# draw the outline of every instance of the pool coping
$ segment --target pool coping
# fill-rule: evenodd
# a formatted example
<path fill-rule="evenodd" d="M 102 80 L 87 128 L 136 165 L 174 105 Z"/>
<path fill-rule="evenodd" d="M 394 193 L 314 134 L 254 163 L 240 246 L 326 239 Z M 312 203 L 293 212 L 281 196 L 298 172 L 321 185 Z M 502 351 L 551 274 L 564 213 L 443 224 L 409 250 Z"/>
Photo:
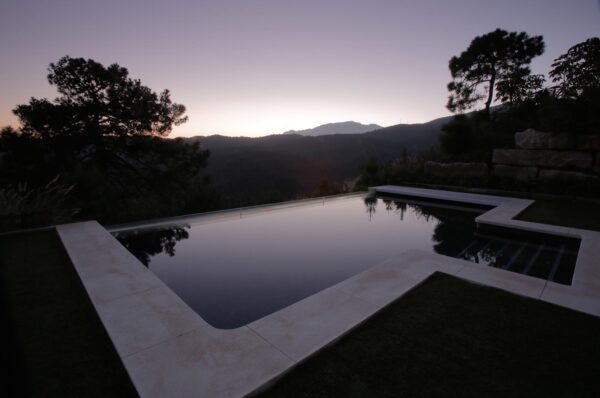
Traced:
<path fill-rule="evenodd" d="M 301 199 L 258 205 L 242 207 L 191 214 L 172 217 L 155 219 L 140 222 L 140 221 L 105 226 L 106 229 L 112 233 L 125 231 L 134 229 L 160 227 L 172 225 L 178 225 L 185 224 L 185 221 L 194 220 L 193 224 L 211 222 L 217 222 L 226 219 L 238 218 L 236 216 L 251 215 L 267 211 L 282 210 L 291 208 L 323 203 L 351 198 L 359 196 L 364 196 L 366 192 L 354 192 L 349 193 L 325 196 L 316 198 Z"/>
<path fill-rule="evenodd" d="M 143 397 L 174 396 L 213 396 L 234 397 L 252 394 L 288 371 L 300 362 L 356 327 L 378 311 L 421 283 L 435 272 L 444 272 L 467 280 L 556 304 L 600 317 L 600 266 L 595 259 L 593 249 L 600 246 L 600 232 L 540 224 L 513 219 L 535 200 L 397 186 L 370 187 L 373 193 L 404 195 L 485 205 L 495 207 L 476 218 L 478 223 L 567 236 L 581 239 L 572 285 L 568 286 L 441 255 L 417 250 L 407 250 L 400 256 L 389 259 L 337 284 L 245 326 L 231 330 L 216 329 L 207 323 L 115 239 L 108 230 L 95 221 L 56 226 L 59 236 L 103 324 L 139 394 Z M 223 212 L 202 217 L 203 222 L 217 221 L 223 217 Z M 301 205 L 325 200 L 321 199 L 302 201 Z M 266 210 L 268 206 L 247 210 L 251 212 Z M 276 208 L 289 208 L 280 203 Z"/>

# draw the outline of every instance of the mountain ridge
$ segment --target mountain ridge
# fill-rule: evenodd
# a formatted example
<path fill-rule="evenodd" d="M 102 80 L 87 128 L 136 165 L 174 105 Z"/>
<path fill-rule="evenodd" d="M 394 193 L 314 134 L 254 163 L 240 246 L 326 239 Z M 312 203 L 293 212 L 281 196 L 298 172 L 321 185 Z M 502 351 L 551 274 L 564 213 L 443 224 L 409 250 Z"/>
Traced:
<path fill-rule="evenodd" d="M 449 116 L 418 124 L 399 124 L 360 134 L 340 134 L 316 136 L 304 136 L 296 134 L 276 134 L 259 137 L 235 137 L 219 135 L 201 136 L 186 138 L 187 142 L 199 142 L 202 148 L 211 150 L 211 154 L 206 171 L 210 176 L 212 185 L 216 191 L 226 197 L 239 200 L 252 198 L 269 193 L 276 192 L 286 199 L 314 193 L 323 182 L 339 182 L 354 178 L 358 175 L 360 165 L 365 163 L 370 156 L 375 156 L 380 163 L 396 159 L 405 151 L 412 153 L 424 153 L 437 143 L 442 126 L 453 117 Z"/>
<path fill-rule="evenodd" d="M 444 124 L 454 117 L 454 115 L 444 116 L 430 120 L 430 121 L 419 123 L 402 123 L 385 127 L 380 127 L 374 130 L 365 131 L 364 133 L 340 133 L 336 135 L 360 135 L 393 131 L 397 131 L 414 128 L 419 128 L 419 126 L 440 125 L 440 126 Z M 283 133 L 273 133 L 260 136 L 251 136 L 239 135 L 235 136 L 218 133 L 210 134 L 199 134 L 187 137 L 178 137 L 187 140 L 195 141 L 204 138 L 219 137 L 233 139 L 250 139 L 254 140 L 277 136 L 290 135 L 297 135 L 303 137 L 310 137 L 317 138 L 322 136 L 303 136 L 303 135 L 291 132 L 297 130 L 290 130 Z M 336 123 L 328 123 L 332 125 Z"/>
<path fill-rule="evenodd" d="M 290 130 L 283 133 L 284 134 L 295 134 L 305 136 L 318 136 L 340 134 L 360 134 L 383 128 L 383 127 L 376 124 L 364 124 L 353 121 L 347 121 L 343 122 L 339 122 L 323 124 L 313 128 L 300 130 Z"/>

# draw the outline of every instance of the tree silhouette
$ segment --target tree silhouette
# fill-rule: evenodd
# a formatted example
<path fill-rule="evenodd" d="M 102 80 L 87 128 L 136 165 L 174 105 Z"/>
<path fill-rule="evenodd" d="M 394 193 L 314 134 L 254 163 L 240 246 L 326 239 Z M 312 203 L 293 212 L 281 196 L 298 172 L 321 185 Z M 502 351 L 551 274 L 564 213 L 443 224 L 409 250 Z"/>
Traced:
<path fill-rule="evenodd" d="M 169 90 L 165 90 L 158 94 L 142 84 L 139 79 L 131 79 L 127 69 L 115 64 L 105 67 L 95 60 L 65 56 L 56 63 L 49 64 L 47 79 L 49 83 L 56 86 L 57 90 L 61 95 L 53 100 L 31 98 L 28 104 L 18 105 L 13 111 L 19 118 L 22 125 L 20 133 L 39 138 L 69 138 L 86 149 L 84 154 L 79 154 L 80 159 L 95 158 L 105 170 L 108 162 L 114 162 L 114 148 L 124 144 L 116 138 L 140 136 L 163 137 L 169 134 L 173 126 L 183 123 L 188 119 L 183 116 L 186 107 L 171 102 Z M 118 161 L 123 166 L 132 167 L 126 161 L 126 156 L 121 156 Z"/>
<path fill-rule="evenodd" d="M 188 120 L 183 116 L 186 107 L 171 102 L 169 90 L 165 90 L 158 94 L 142 84 L 139 79 L 131 79 L 127 69 L 115 63 L 107 67 L 90 59 L 64 57 L 56 63 L 50 63 L 47 78 L 51 85 L 55 85 L 61 96 L 53 100 L 31 98 L 29 104 L 16 106 L 14 112 L 21 120 L 23 132 L 39 136 L 74 135 L 81 135 L 96 139 L 105 136 L 133 136 L 137 135 L 158 136 L 167 136 L 174 125 L 178 125 Z"/>
<path fill-rule="evenodd" d="M 509 75 L 506 79 L 498 81 L 496 85 L 496 100 L 497 100 L 503 103 L 509 103 L 511 104 L 524 101 L 528 99 L 533 98 L 535 94 L 541 90 L 545 81 L 543 75 L 531 75 L 528 68 L 519 68 Z"/>
<path fill-rule="evenodd" d="M 453 81 L 448 84 L 448 89 L 451 93 L 447 105 L 448 109 L 454 112 L 461 112 L 471 108 L 479 101 L 485 98 L 485 111 L 489 116 L 489 110 L 494 97 L 494 90 L 500 85 L 500 98 L 507 98 L 507 94 L 522 93 L 514 89 L 514 83 L 518 85 L 527 82 L 531 85 L 537 81 L 526 78 L 530 73 L 529 64 L 533 57 L 543 54 L 544 48 L 544 42 L 542 36 L 529 37 L 525 32 L 510 32 L 500 29 L 494 31 L 474 38 L 466 50 L 459 55 L 452 57 L 449 63 L 449 67 Z M 483 84 L 483 90 L 479 89 Z"/>
<path fill-rule="evenodd" d="M 549 74 L 555 84 L 557 82 L 557 94 L 562 97 L 571 98 L 579 97 L 585 90 L 600 89 L 600 37 L 593 37 L 570 48 L 566 53 L 555 59 Z"/>
<path fill-rule="evenodd" d="M 360 173 L 358 185 L 368 187 L 378 185 L 381 183 L 381 167 L 378 162 L 376 156 L 370 155 L 365 163 L 359 166 Z"/>
<path fill-rule="evenodd" d="M 200 174 L 207 162 L 209 152 L 201 149 L 198 143 L 191 144 L 181 139 L 163 139 L 171 132 L 173 127 L 186 121 L 185 106 L 171 102 L 169 90 L 156 93 L 136 79 L 130 78 L 127 69 L 115 64 L 106 67 L 93 60 L 66 56 L 49 65 L 47 78 L 50 84 L 56 87 L 59 94 L 54 100 L 31 98 L 27 104 L 18 105 L 13 111 L 20 118 L 21 126 L 17 131 L 6 131 L 1 136 L 0 150 L 8 154 L 5 158 L 7 182 L 35 181 L 39 186 L 60 174 L 63 182 L 74 186 L 73 195 L 76 206 L 82 209 L 81 217 L 98 219 L 103 222 L 121 222 L 132 219 L 157 217 L 205 210 L 214 206 L 217 198 L 204 188 L 209 180 Z M 33 159 L 29 152 L 36 153 Z"/>

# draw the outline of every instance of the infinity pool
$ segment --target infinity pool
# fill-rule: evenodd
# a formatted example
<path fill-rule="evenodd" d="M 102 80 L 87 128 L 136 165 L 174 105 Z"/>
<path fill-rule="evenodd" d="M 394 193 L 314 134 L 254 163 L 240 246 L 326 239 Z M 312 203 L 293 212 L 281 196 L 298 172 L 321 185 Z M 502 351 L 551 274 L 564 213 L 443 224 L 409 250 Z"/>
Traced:
<path fill-rule="evenodd" d="M 210 221 L 205 217 L 190 218 L 151 227 L 139 225 L 117 230 L 112 234 L 212 326 L 219 328 L 236 328 L 258 319 L 322 290 L 409 249 L 420 249 L 525 274 L 570 285 L 579 245 L 578 241 L 545 236 L 512 236 L 511 230 L 478 233 L 474 219 L 488 209 L 477 207 L 401 200 L 392 198 L 351 196 L 333 199 L 312 201 L 299 205 L 227 212 L 222 218 Z"/>

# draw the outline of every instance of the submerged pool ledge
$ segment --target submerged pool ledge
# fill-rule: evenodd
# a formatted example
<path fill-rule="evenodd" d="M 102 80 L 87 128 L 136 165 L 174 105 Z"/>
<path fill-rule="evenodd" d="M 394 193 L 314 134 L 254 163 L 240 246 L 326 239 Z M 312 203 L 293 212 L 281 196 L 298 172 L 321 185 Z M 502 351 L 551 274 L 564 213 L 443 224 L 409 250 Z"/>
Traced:
<path fill-rule="evenodd" d="M 535 201 L 533 200 L 457 192 L 442 191 L 418 188 L 397 186 L 380 186 L 370 188 L 370 191 L 385 194 L 404 196 L 415 196 L 432 199 L 447 200 L 493 206 L 496 206 L 475 219 L 478 224 L 516 229 L 523 231 L 556 235 L 580 240 L 580 245 L 572 281 L 572 285 L 558 289 L 552 281 L 546 285 L 552 291 L 573 292 L 574 296 L 579 296 L 585 291 L 593 291 L 592 285 L 597 286 L 596 293 L 600 298 L 600 262 L 598 258 L 598 251 L 600 247 L 600 232 L 588 230 L 543 224 L 513 219 Z M 586 304 L 584 300 L 566 300 L 562 302 L 556 302 L 550 299 L 551 295 L 547 295 L 545 300 L 561 305 L 598 316 L 600 316 L 600 307 Z"/>
<path fill-rule="evenodd" d="M 600 266 L 592 249 L 600 248 L 600 233 L 590 231 L 525 222 L 512 219 L 534 201 L 521 199 L 393 186 L 371 188 L 378 193 L 412 196 L 493 206 L 494 208 L 478 217 L 477 222 L 578 238 L 581 242 L 572 285 L 568 286 L 436 254 L 412 250 L 377 264 L 359 274 L 243 327 L 229 330 L 215 329 L 206 322 L 120 244 L 108 231 L 95 221 L 56 226 L 65 248 L 100 318 L 137 390 L 142 397 L 189 396 L 237 397 L 249 394 L 263 387 L 288 371 L 296 364 L 353 329 L 378 311 L 422 282 L 434 272 L 444 272 L 461 278 L 600 316 Z"/>

